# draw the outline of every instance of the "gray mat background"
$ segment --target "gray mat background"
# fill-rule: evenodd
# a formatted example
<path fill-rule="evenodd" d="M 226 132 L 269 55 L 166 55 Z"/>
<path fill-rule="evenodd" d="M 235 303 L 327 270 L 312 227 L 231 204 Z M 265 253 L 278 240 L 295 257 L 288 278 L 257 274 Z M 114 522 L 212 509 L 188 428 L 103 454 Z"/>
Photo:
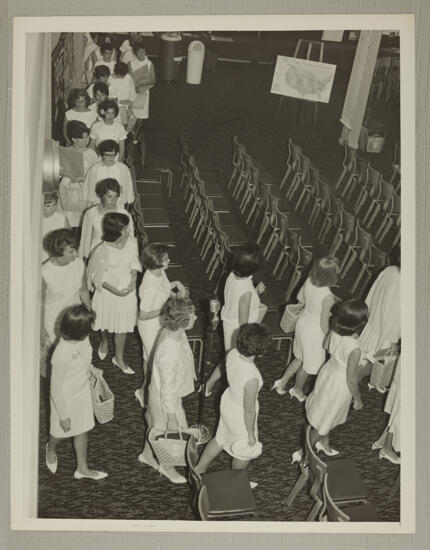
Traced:
<path fill-rule="evenodd" d="M 330 549 L 367 550 L 427 550 L 430 546 L 429 518 L 430 514 L 430 438 L 428 428 L 430 405 L 427 398 L 430 385 L 430 377 L 426 359 L 430 356 L 430 342 L 428 338 L 429 318 L 427 303 L 429 296 L 429 225 L 428 221 L 430 208 L 427 184 L 430 178 L 428 152 L 429 138 L 428 92 L 430 47 L 430 4 L 429 0 L 245 0 L 128 0 L 120 6 L 117 0 L 68 1 L 58 0 L 38 0 L 12 1 L 0 0 L 0 50 L 2 70 L 0 74 L 0 128 L 4 129 L 0 134 L 0 204 L 4 205 L 0 219 L 0 295 L 2 310 L 0 321 L 0 348 L 5 359 L 9 354 L 8 296 L 10 229 L 10 141 L 11 119 L 12 23 L 13 16 L 124 15 L 206 15 L 275 14 L 412 13 L 416 14 L 416 115 L 417 125 L 416 148 L 417 159 L 416 182 L 416 215 L 417 257 L 416 278 L 418 303 L 416 308 L 417 344 L 416 380 L 417 384 L 417 447 L 416 451 L 417 509 L 416 535 L 382 535 L 208 534 L 156 533 L 152 534 L 81 532 L 10 532 L 9 477 L 10 460 L 9 451 L 9 370 L 8 359 L 2 363 L 0 370 L 1 397 L 0 410 L 0 549 L 20 549 L 65 550 L 83 548 L 87 550 L 115 550 L 121 548 L 145 550 L 171 548 L 178 550 L 223 549 L 252 550 L 263 547 L 268 550 L 286 548 L 303 550 L 317 547 L 321 550 Z"/>

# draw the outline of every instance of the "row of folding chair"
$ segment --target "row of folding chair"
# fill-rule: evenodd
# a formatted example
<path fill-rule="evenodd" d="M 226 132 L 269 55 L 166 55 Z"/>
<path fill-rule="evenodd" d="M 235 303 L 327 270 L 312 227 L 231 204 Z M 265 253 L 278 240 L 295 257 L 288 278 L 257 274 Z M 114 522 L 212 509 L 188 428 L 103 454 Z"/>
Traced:
<path fill-rule="evenodd" d="M 278 256 L 275 260 L 273 275 L 279 279 L 285 277 L 287 269 L 289 273 L 289 284 L 287 290 L 287 301 L 291 298 L 312 258 L 312 244 L 303 231 L 304 224 L 292 211 L 282 188 L 287 178 L 278 186 L 274 184 L 270 174 L 266 172 L 247 154 L 245 146 L 234 136 L 233 141 L 233 170 L 228 184 L 232 197 L 237 203 L 240 212 L 247 225 L 256 228 L 257 234 L 257 243 L 261 246 L 264 258 L 269 262 L 277 249 Z M 298 158 L 294 144 L 290 141 L 290 154 L 289 158 L 290 168 L 290 176 L 294 178 L 299 171 Z"/>
<path fill-rule="evenodd" d="M 229 199 L 225 196 L 223 188 L 216 180 L 216 171 L 205 169 L 203 173 L 206 181 L 202 179 L 200 171 L 195 162 L 194 158 L 190 153 L 188 146 L 182 137 L 181 144 L 181 162 L 183 169 L 180 185 L 183 189 L 186 206 L 185 211 L 188 216 L 188 222 L 195 241 L 200 247 L 200 257 L 206 264 L 206 272 L 210 280 L 221 266 L 226 268 L 234 249 L 247 244 L 248 240 L 235 214 L 231 212 L 232 208 Z"/>
<path fill-rule="evenodd" d="M 369 161 L 358 154 L 353 149 L 346 145 L 342 172 L 335 186 L 335 190 L 342 198 L 346 196 L 348 201 L 352 199 L 354 192 L 358 191 L 352 209 L 367 229 L 371 229 L 377 221 L 374 230 L 376 243 L 382 244 L 390 229 L 396 225 L 397 229 L 391 240 L 385 244 L 391 248 L 398 243 L 400 236 L 400 162 L 398 145 L 395 144 L 395 155 L 393 163 L 392 174 L 389 181 L 385 180 L 380 172 L 371 167 Z"/>
<path fill-rule="evenodd" d="M 171 280 L 179 280 L 189 289 L 190 285 L 190 279 L 186 270 L 178 261 L 176 250 L 176 237 L 173 230 L 171 229 L 163 191 L 165 185 L 167 190 L 167 196 L 171 197 L 172 178 L 168 168 L 164 167 L 153 169 L 145 168 L 145 158 L 142 152 L 140 144 L 130 143 L 127 149 L 127 155 L 126 162 L 131 172 L 136 199 L 133 208 L 132 214 L 135 220 L 136 235 L 139 245 L 140 252 L 147 243 L 156 242 L 166 244 L 169 248 L 169 276 Z M 202 364 L 203 348 L 203 329 L 202 322 L 198 319 L 193 328 L 187 335 L 194 354 L 197 358 L 198 371 L 200 372 Z"/>
<path fill-rule="evenodd" d="M 376 511 L 367 501 L 367 490 L 353 461 L 348 458 L 338 458 L 328 459 L 326 463 L 320 459 L 312 445 L 310 439 L 311 426 L 308 426 L 305 433 L 305 447 L 302 459 L 300 463 L 300 474 L 287 499 L 287 506 L 291 507 L 298 494 L 307 484 L 311 485 L 309 493 L 314 503 L 305 521 L 315 521 L 318 517 L 321 521 L 326 513 L 332 521 L 347 521 L 348 511 L 359 506 L 367 507 L 367 514 L 362 514 L 362 519 L 358 519 L 358 515 L 350 518 L 355 521 L 379 521 Z M 334 519 L 333 513 L 335 509 L 343 511 L 343 519 Z"/>

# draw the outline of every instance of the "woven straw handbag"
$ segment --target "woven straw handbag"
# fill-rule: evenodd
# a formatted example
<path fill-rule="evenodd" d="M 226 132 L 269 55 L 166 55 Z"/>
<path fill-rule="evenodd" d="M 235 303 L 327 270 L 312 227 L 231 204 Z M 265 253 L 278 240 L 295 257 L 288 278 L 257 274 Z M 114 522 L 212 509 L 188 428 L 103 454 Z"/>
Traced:
<path fill-rule="evenodd" d="M 102 424 L 106 423 L 112 420 L 114 416 L 114 403 L 115 397 L 113 393 L 104 378 L 101 369 L 97 369 L 91 365 L 89 379 L 92 392 L 94 414 L 98 422 Z"/>
<path fill-rule="evenodd" d="M 291 333 L 295 331 L 296 323 L 304 308 L 303 304 L 299 302 L 295 304 L 289 304 L 286 306 L 280 322 L 280 326 L 282 330 L 286 333 Z"/>
<path fill-rule="evenodd" d="M 187 442 L 192 432 L 191 430 L 163 430 L 152 428 L 148 434 L 148 440 L 160 465 L 173 466 L 186 466 L 186 461 L 185 454 Z"/>

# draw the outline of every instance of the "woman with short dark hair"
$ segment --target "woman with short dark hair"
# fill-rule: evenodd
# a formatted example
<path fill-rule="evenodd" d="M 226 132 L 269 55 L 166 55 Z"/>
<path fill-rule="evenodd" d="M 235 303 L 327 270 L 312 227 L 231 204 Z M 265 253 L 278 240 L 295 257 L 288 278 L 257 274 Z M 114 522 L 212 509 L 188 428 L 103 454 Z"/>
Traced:
<path fill-rule="evenodd" d="M 222 395 L 220 409 L 220 418 L 216 435 L 206 446 L 198 463 L 196 469 L 198 473 L 204 473 L 209 465 L 222 450 L 226 451 L 232 458 L 232 469 L 246 469 L 251 458 L 255 458 L 262 450 L 257 450 L 258 434 L 257 422 L 259 406 L 258 401 L 258 393 L 262 386 L 263 382 L 261 375 L 255 363 L 255 359 L 263 354 L 267 340 L 267 332 L 264 326 L 255 323 L 241 325 L 237 338 L 237 348 L 230 351 L 227 356 L 226 361 L 227 378 L 229 386 Z"/>
<path fill-rule="evenodd" d="M 313 391 L 306 400 L 306 415 L 309 423 L 312 427 L 311 434 L 311 445 L 316 444 L 317 451 L 322 451 L 329 456 L 334 456 L 340 453 L 330 447 L 329 434 L 332 429 L 345 422 L 352 402 L 354 410 L 360 410 L 363 406 L 359 390 L 358 379 L 359 365 L 363 355 L 363 351 L 358 339 L 368 319 L 368 308 L 364 301 L 357 299 L 351 299 L 340 303 L 336 309 L 325 344 L 330 355 L 329 359 L 319 371 Z"/>
<path fill-rule="evenodd" d="M 102 221 L 106 213 L 111 212 L 118 212 L 126 215 L 129 219 L 128 231 L 131 236 L 134 236 L 134 227 L 132 219 L 130 215 L 125 209 L 118 205 L 118 199 L 121 192 L 121 188 L 117 180 L 110 178 L 106 178 L 97 182 L 95 192 L 99 199 L 100 203 L 88 209 L 85 213 L 82 226 L 82 230 L 79 251 L 79 255 L 84 259 L 89 258 L 91 252 L 102 240 Z"/>
<path fill-rule="evenodd" d="M 133 370 L 125 363 L 123 356 L 127 333 L 133 332 L 137 318 L 137 307 L 136 284 L 137 273 L 141 270 L 136 239 L 129 234 L 130 219 L 128 215 L 118 212 L 109 212 L 104 215 L 102 222 L 103 235 L 101 244 L 94 250 L 90 257 L 87 270 L 88 286 L 95 289 L 92 301 L 92 306 L 97 315 L 94 328 L 101 331 L 101 340 L 98 350 L 99 357 L 104 361 L 108 352 L 108 333 L 114 333 L 115 352 L 111 362 L 127 374 L 134 374 Z"/>
<path fill-rule="evenodd" d="M 45 286 L 44 291 L 45 296 L 44 305 L 44 324 L 42 340 L 44 345 L 53 344 L 58 335 L 58 324 L 61 319 L 61 313 L 68 307 L 82 303 L 90 306 L 91 302 L 84 274 L 85 268 L 83 261 L 78 257 L 76 246 L 76 240 L 73 230 L 64 228 L 53 231 L 46 236 L 44 245 L 49 252 L 51 258 L 42 265 L 42 279 Z"/>
<path fill-rule="evenodd" d="M 140 304 L 138 322 L 138 328 L 143 346 L 143 379 L 142 386 L 135 391 L 135 396 L 143 408 L 145 399 L 144 391 L 147 380 L 148 366 L 150 362 L 152 349 L 157 336 L 161 328 L 160 319 L 161 308 L 175 289 L 182 297 L 185 293 L 185 287 L 178 281 L 170 282 L 165 274 L 169 264 L 168 248 L 165 244 L 159 243 L 150 243 L 142 250 L 142 264 L 146 270 L 143 277 L 139 290 Z"/>
<path fill-rule="evenodd" d="M 68 133 L 68 122 L 75 120 L 83 122 L 90 129 L 97 118 L 97 114 L 89 108 L 90 102 L 90 97 L 85 89 L 74 88 L 70 93 L 69 98 L 69 108 L 65 113 L 63 125 L 63 135 L 67 145 L 72 145 L 71 138 Z"/>
<path fill-rule="evenodd" d="M 100 480 L 107 477 L 107 473 L 89 469 L 87 462 L 88 433 L 94 426 L 94 414 L 89 375 L 92 358 L 92 349 L 88 337 L 95 319 L 95 313 L 86 306 L 78 305 L 67 309 L 62 317 L 60 325 L 60 333 L 61 337 L 52 356 L 52 366 L 50 396 L 51 400 L 50 421 L 50 439 L 46 446 L 46 464 L 49 470 L 55 474 L 58 466 L 57 456 L 55 451 L 57 443 L 65 438 L 72 437 L 76 455 L 77 465 L 74 475 L 75 479 L 88 478 L 95 480 Z"/>
<path fill-rule="evenodd" d="M 188 297 L 171 296 L 162 307 L 161 314 L 161 329 L 155 345 L 151 381 L 148 393 L 148 405 L 146 415 L 148 429 L 153 428 L 163 430 L 175 430 L 179 428 L 187 428 L 187 422 L 181 399 L 194 391 L 195 370 L 194 363 L 194 357 L 187 338 L 185 332 L 193 327 L 196 318 L 194 305 Z M 152 452 L 150 444 L 147 440 L 143 450 L 139 457 L 139 461 L 152 467 L 175 484 L 186 483 L 186 479 L 178 473 L 173 466 L 159 465 Z"/>

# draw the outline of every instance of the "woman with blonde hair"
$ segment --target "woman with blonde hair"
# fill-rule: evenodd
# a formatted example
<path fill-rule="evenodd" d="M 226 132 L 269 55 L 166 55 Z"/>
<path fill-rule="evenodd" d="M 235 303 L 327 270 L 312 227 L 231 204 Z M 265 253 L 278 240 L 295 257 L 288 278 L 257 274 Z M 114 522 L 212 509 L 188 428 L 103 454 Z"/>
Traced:
<path fill-rule="evenodd" d="M 180 428 L 187 428 L 187 422 L 181 399 L 194 391 L 195 370 L 193 354 L 187 338 L 185 332 L 193 327 L 196 318 L 194 305 L 188 297 L 171 296 L 162 307 L 160 318 L 162 328 L 156 341 L 152 366 L 152 373 L 148 393 L 148 407 L 146 413 L 148 429 L 173 430 Z M 171 481 L 176 484 L 186 483 L 186 479 L 176 471 L 175 467 L 171 466 L 160 465 L 154 456 L 149 442 L 146 440 L 143 451 L 138 457 L 139 461 L 152 467 Z"/>
<path fill-rule="evenodd" d="M 282 395 L 286 393 L 284 388 L 292 376 L 296 375 L 294 385 L 289 391 L 290 396 L 295 398 L 302 402 L 306 399 L 303 390 L 304 385 L 309 375 L 317 375 L 320 368 L 324 363 L 326 355 L 323 345 L 323 340 L 329 329 L 329 320 L 335 299 L 330 287 L 336 284 L 339 271 L 338 260 L 333 257 L 322 257 L 315 262 L 308 278 L 298 293 L 298 300 L 304 307 L 296 325 L 293 347 L 294 358 L 288 366 L 283 376 L 274 382 L 272 389 L 276 390 L 278 394 Z"/>

